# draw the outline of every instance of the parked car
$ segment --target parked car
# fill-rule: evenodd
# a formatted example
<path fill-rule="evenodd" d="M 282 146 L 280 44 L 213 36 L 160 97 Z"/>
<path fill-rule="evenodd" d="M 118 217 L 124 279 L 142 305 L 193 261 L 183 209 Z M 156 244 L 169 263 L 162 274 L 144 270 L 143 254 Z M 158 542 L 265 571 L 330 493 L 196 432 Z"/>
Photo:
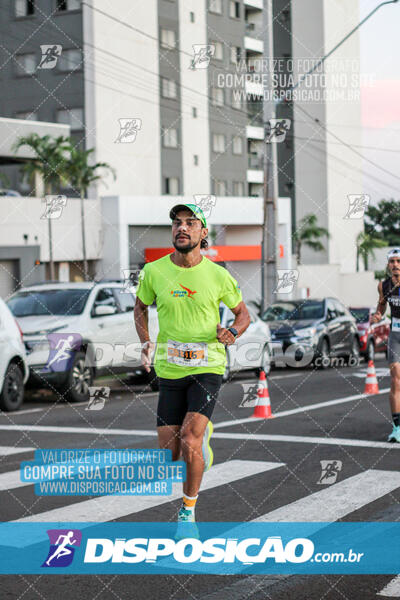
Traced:
<path fill-rule="evenodd" d="M 4 411 L 14 411 L 19 409 L 23 402 L 24 394 L 24 384 L 27 380 L 29 375 L 29 370 L 26 358 L 25 348 L 22 337 L 22 333 L 15 319 L 4 301 L 0 298 L 0 409 Z"/>
<path fill-rule="evenodd" d="M 133 312 L 135 297 L 133 289 L 127 290 L 122 283 L 113 282 L 51 283 L 22 288 L 8 300 L 8 305 L 21 327 L 31 374 L 28 384 L 37 387 L 47 386 L 58 389 L 71 401 L 82 401 L 89 398 L 89 389 L 95 377 L 102 374 L 121 372 L 136 372 L 142 369 L 139 346 L 139 341 L 134 323 Z M 51 348 L 49 335 L 55 333 L 62 339 L 61 344 L 75 344 L 75 336 L 81 340 L 79 347 L 75 345 L 70 353 L 71 360 L 60 361 L 61 367 L 50 366 L 50 352 Z M 158 319 L 154 307 L 149 307 L 149 329 L 154 340 L 158 331 Z M 128 359 L 124 350 L 128 345 L 132 345 Z"/>
<path fill-rule="evenodd" d="M 370 323 L 371 314 L 375 312 L 375 309 L 367 307 L 350 307 L 349 310 L 356 320 L 360 341 L 360 351 L 362 356 L 367 360 L 374 360 L 375 354 L 377 352 L 387 352 L 387 343 L 390 330 L 390 319 L 384 316 L 380 322 L 373 324 Z"/>
<path fill-rule="evenodd" d="M 298 362 L 304 354 L 311 353 L 311 360 L 319 359 L 317 367 L 326 368 L 330 365 L 330 358 L 341 356 L 358 359 L 360 354 L 360 347 L 359 336 L 355 320 L 349 311 L 340 301 L 335 298 L 328 297 L 323 299 L 313 299 L 280 301 L 273 304 L 263 313 L 262 318 L 270 327 L 272 340 L 275 344 L 280 343 L 283 353 L 291 346 L 294 350 L 294 358 Z M 278 354 L 274 351 L 274 363 Z"/>
<path fill-rule="evenodd" d="M 269 326 L 261 320 L 252 306 L 248 306 L 251 321 L 249 326 L 245 332 L 237 339 L 234 345 L 227 347 L 227 363 L 223 379 L 226 382 L 229 378 L 231 373 L 250 369 L 255 371 L 257 376 L 262 369 L 268 374 L 271 367 L 271 334 Z M 221 303 L 220 308 L 220 320 L 222 327 L 231 327 L 235 318 L 231 310 Z"/>

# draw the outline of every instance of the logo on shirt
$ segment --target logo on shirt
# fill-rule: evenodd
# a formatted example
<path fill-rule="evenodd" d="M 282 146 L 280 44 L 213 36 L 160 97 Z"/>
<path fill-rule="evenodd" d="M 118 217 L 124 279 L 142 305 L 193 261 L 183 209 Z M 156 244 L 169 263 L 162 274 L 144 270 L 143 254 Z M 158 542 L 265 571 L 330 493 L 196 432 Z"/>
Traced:
<path fill-rule="evenodd" d="M 171 295 L 173 295 L 173 297 L 184 297 L 186 296 L 190 298 L 193 298 L 194 294 L 198 292 L 189 289 L 181 284 L 178 284 L 183 288 L 183 292 L 182 290 L 171 290 Z"/>

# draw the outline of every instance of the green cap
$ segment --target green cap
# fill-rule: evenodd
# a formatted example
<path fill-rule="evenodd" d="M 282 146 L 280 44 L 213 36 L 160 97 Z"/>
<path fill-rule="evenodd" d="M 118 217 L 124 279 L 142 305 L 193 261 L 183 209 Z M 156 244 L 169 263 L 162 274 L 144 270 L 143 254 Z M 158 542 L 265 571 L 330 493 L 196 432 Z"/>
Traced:
<path fill-rule="evenodd" d="M 201 208 L 197 205 L 188 203 L 189 204 L 178 204 L 173 207 L 170 211 L 169 215 L 171 219 L 174 219 L 177 213 L 182 210 L 188 210 L 192 212 L 194 216 L 200 220 L 205 228 L 207 228 L 207 224 L 205 216 Z"/>

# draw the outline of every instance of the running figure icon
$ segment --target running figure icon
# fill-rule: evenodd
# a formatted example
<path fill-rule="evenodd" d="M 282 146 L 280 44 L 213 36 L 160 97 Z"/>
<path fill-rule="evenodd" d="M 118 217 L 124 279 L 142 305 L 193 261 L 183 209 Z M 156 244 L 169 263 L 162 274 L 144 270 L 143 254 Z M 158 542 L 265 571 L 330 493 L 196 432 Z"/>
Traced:
<path fill-rule="evenodd" d="M 53 554 L 48 558 L 45 564 L 49 566 L 51 561 L 55 558 L 60 558 L 64 556 L 72 554 L 72 550 L 69 548 L 67 548 L 67 545 L 71 545 L 75 544 L 78 540 L 72 538 L 74 534 L 73 531 L 69 531 L 68 534 L 61 534 L 58 538 L 56 542 L 57 548 Z"/>

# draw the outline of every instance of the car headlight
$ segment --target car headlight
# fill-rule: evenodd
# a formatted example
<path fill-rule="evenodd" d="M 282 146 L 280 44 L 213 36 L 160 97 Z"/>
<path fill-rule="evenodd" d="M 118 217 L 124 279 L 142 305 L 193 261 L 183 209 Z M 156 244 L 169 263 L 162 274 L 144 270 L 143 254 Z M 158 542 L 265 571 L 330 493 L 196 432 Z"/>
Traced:
<path fill-rule="evenodd" d="M 296 330 L 295 331 L 294 333 L 296 337 L 301 338 L 308 338 L 313 337 L 316 333 L 316 328 L 314 327 L 307 327 L 309 328 L 304 328 Z"/>

